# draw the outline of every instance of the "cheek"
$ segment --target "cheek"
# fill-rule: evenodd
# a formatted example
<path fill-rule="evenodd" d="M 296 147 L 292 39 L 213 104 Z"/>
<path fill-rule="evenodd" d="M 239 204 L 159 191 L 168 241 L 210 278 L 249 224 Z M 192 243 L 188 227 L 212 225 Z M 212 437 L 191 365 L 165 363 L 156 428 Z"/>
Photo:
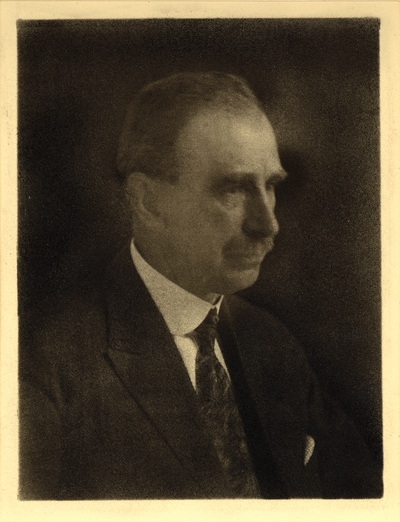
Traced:
<path fill-rule="evenodd" d="M 231 216 L 227 216 L 225 213 L 219 212 L 214 212 L 206 215 L 198 216 L 198 219 L 193 222 L 193 229 L 192 240 L 194 244 L 198 243 L 197 248 L 203 247 L 215 253 L 220 252 L 226 243 L 230 241 L 233 237 L 237 237 L 238 233 L 238 228 Z"/>
<path fill-rule="evenodd" d="M 238 234 L 241 230 L 244 217 L 244 210 L 243 205 L 228 206 L 221 203 L 212 202 L 203 212 L 199 213 L 199 217 L 198 221 L 199 225 L 213 232 L 216 237 L 218 236 L 227 239 Z"/>
<path fill-rule="evenodd" d="M 237 207 L 233 209 L 224 206 L 215 202 L 203 201 L 198 206 L 189 208 L 182 205 L 180 212 L 174 216 L 173 223 L 171 223 L 170 232 L 172 241 L 177 240 L 179 248 L 186 258 L 191 257 L 200 256 L 204 259 L 208 257 L 218 258 L 225 247 L 229 242 L 237 240 L 241 235 L 241 228 L 243 217 L 242 209 Z"/>

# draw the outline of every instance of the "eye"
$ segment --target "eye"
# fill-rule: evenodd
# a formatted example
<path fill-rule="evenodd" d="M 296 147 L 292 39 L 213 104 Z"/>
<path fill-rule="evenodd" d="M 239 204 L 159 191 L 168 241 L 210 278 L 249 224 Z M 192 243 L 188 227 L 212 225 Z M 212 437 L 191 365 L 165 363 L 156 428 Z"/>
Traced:
<path fill-rule="evenodd" d="M 243 187 L 241 184 L 237 183 L 231 183 L 229 186 L 225 187 L 225 193 L 230 194 L 235 194 L 243 191 Z"/>
<path fill-rule="evenodd" d="M 226 201 L 230 203 L 237 202 L 248 195 L 253 193 L 256 189 L 255 185 L 253 181 L 248 179 L 232 179 L 232 177 L 226 177 L 212 188 L 212 192 L 214 193 L 216 197 L 222 200 Z"/>
<path fill-rule="evenodd" d="M 245 187 L 244 187 L 243 183 L 236 181 L 230 181 L 222 184 L 218 187 L 217 188 L 217 193 L 221 196 L 230 195 L 234 195 L 242 193 L 245 191 Z"/>
<path fill-rule="evenodd" d="M 221 187 L 214 193 L 219 202 L 223 205 L 229 208 L 234 208 L 241 204 L 244 198 L 246 198 L 246 189 L 243 185 L 243 183 L 233 181 L 225 184 Z"/>

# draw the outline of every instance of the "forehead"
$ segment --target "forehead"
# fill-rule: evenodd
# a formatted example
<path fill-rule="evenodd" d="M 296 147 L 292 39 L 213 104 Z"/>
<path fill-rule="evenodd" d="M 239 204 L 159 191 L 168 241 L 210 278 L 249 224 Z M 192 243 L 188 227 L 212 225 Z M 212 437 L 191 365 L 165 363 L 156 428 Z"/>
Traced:
<path fill-rule="evenodd" d="M 202 170 L 200 171 L 214 172 L 230 170 L 245 171 L 249 173 L 270 170 L 277 170 L 281 169 L 275 136 L 271 125 L 264 113 L 257 109 L 248 110 L 239 112 L 233 112 L 221 110 L 204 110 L 194 116 L 185 126 L 180 133 L 176 142 L 176 153 L 179 167 L 184 171 Z"/>

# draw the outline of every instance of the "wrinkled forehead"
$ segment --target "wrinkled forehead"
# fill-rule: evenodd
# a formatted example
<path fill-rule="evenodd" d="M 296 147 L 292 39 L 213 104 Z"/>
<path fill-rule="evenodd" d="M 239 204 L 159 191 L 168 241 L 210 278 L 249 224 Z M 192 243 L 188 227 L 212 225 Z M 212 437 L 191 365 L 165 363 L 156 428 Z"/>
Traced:
<path fill-rule="evenodd" d="M 271 172 L 281 170 L 279 156 L 274 132 L 268 119 L 264 113 L 258 110 L 245 111 L 240 113 L 222 110 L 216 111 L 204 111 L 200 112 L 188 122 L 182 130 L 177 140 L 175 149 L 177 165 L 180 173 L 190 177 L 195 171 L 198 175 L 213 172 L 241 172 L 256 173 Z"/>
<path fill-rule="evenodd" d="M 229 111 L 225 108 L 211 109 L 202 109 L 189 119 L 178 134 L 176 142 L 176 152 L 187 154 L 195 151 L 199 153 L 203 151 L 218 157 L 245 148 L 250 151 L 272 151 L 277 153 L 277 147 L 275 135 L 271 124 L 265 113 L 255 107 L 248 107 Z"/>

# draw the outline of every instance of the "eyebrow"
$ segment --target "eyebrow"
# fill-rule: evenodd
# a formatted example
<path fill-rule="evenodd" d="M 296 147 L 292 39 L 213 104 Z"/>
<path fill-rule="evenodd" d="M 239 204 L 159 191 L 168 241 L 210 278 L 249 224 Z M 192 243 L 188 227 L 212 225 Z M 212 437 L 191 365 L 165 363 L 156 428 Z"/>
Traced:
<path fill-rule="evenodd" d="M 218 180 L 216 184 L 219 186 L 231 183 L 240 182 L 248 182 L 252 183 L 254 180 L 254 176 L 252 173 L 244 172 L 231 172 L 233 173 L 223 175 L 222 179 Z M 285 180 L 288 176 L 287 171 L 282 168 L 275 171 L 270 174 L 266 180 L 267 183 L 279 184 Z"/>
<path fill-rule="evenodd" d="M 246 172 L 233 172 L 229 174 L 225 174 L 221 179 L 214 179 L 209 188 L 214 192 L 219 193 L 231 186 L 238 186 L 250 188 L 256 186 L 254 174 Z M 288 173 L 282 168 L 270 174 L 265 181 L 266 185 L 271 185 L 275 188 L 287 178 Z"/>

